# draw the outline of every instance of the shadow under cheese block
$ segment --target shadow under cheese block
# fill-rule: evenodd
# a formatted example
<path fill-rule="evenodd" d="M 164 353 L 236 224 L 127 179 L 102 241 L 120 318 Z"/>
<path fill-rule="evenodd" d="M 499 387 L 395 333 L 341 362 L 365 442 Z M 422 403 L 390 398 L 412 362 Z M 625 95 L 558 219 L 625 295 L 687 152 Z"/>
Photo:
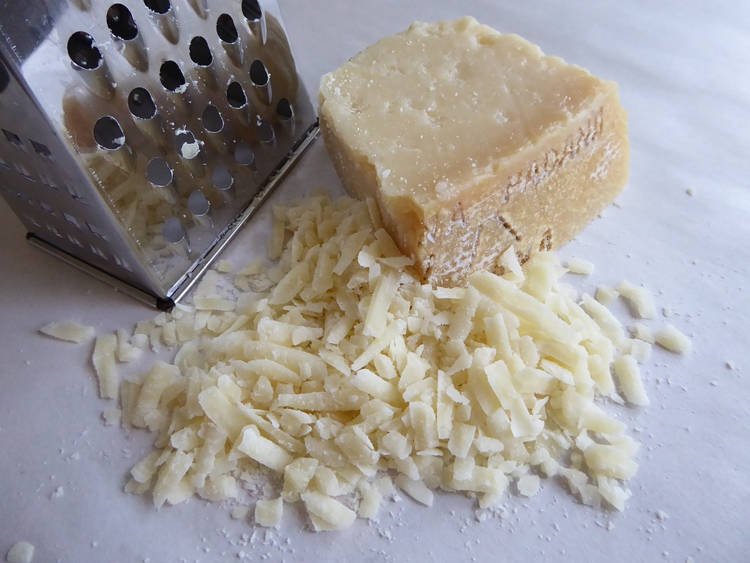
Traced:
<path fill-rule="evenodd" d="M 404 253 L 414 258 L 426 281 L 442 285 L 462 285 L 470 273 L 481 268 L 502 273 L 498 259 L 511 244 L 523 262 L 534 252 L 558 247 L 571 239 L 614 199 L 627 181 L 629 154 L 626 114 L 619 101 L 617 84 L 594 77 L 586 70 L 550 56 L 519 36 L 501 33 L 468 17 L 455 21 L 433 24 L 415 23 L 407 30 L 370 46 L 335 71 L 322 77 L 319 96 L 321 129 L 329 152 L 346 189 L 355 196 L 376 199 L 385 227 Z"/>

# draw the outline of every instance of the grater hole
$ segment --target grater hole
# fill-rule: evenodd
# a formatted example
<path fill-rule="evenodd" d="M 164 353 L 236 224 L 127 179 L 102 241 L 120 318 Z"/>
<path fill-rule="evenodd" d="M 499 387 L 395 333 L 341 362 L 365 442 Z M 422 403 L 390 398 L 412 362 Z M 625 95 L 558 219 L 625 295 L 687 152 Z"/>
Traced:
<path fill-rule="evenodd" d="M 3 159 L 1 155 L 0 156 L 0 169 L 7 170 L 11 169 L 7 162 Z"/>
<path fill-rule="evenodd" d="M 34 228 L 39 229 L 42 227 L 40 223 L 33 217 L 29 215 L 24 215 L 24 217 Z"/>
<path fill-rule="evenodd" d="M 268 85 L 270 77 L 265 65 L 261 60 L 257 59 L 251 64 L 250 71 L 250 77 L 252 82 L 254 86 L 258 87 L 262 87 Z"/>
<path fill-rule="evenodd" d="M 250 21 L 255 21 L 259 20 L 262 16 L 262 11 L 258 1 L 256 0 L 242 0 L 241 5 L 241 9 L 244 17 Z"/>
<path fill-rule="evenodd" d="M 252 149 L 248 144 L 243 142 L 239 142 L 236 146 L 234 151 L 234 155 L 235 161 L 239 164 L 243 166 L 252 166 L 255 161 L 255 155 Z"/>
<path fill-rule="evenodd" d="M 47 146 L 43 144 L 30 139 L 30 144 L 31 142 L 32 147 L 38 155 L 46 159 L 50 160 L 54 160 L 53 156 L 50 150 Z"/>
<path fill-rule="evenodd" d="M 108 150 L 116 150 L 122 147 L 125 143 L 125 135 L 118 121 L 113 116 L 104 116 L 95 123 L 94 130 L 94 137 L 99 146 Z"/>
<path fill-rule="evenodd" d="M 159 75 L 161 83 L 166 90 L 173 92 L 183 92 L 187 85 L 185 78 L 179 66 L 176 62 L 170 60 L 163 63 L 161 66 Z"/>
<path fill-rule="evenodd" d="M 210 103 L 209 102 L 202 115 L 202 120 L 205 130 L 211 133 L 218 133 L 222 131 L 224 127 L 224 121 L 217 107 Z"/>
<path fill-rule="evenodd" d="M 28 205 L 33 205 L 33 201 L 31 197 L 27 194 L 24 192 L 16 192 L 16 197 L 20 200 L 21 200 Z"/>
<path fill-rule="evenodd" d="M 40 202 L 39 205 L 42 210 L 47 213 L 54 216 L 55 214 L 54 208 L 49 204 L 45 202 Z"/>
<path fill-rule="evenodd" d="M 145 88 L 137 87 L 132 90 L 128 97 L 128 107 L 132 115 L 137 118 L 146 120 L 154 118 L 157 112 L 157 108 L 151 95 Z"/>
<path fill-rule="evenodd" d="M 184 240 L 186 235 L 185 231 L 179 219 L 175 217 L 167 219 L 164 223 L 162 229 L 162 234 L 165 239 L 166 240 L 171 243 L 178 243 Z"/>
<path fill-rule="evenodd" d="M 70 234 L 67 234 L 67 237 L 70 242 L 80 248 L 83 248 L 83 245 L 78 238 Z"/>
<path fill-rule="evenodd" d="M 229 14 L 224 13 L 219 16 L 217 20 L 216 29 L 219 38 L 223 41 L 231 44 L 237 42 L 239 37 L 237 29 L 232 18 Z"/>
<path fill-rule="evenodd" d="M 90 232 L 97 237 L 103 240 L 107 241 L 109 239 L 108 238 L 104 232 L 96 226 L 91 223 L 87 222 L 86 223 L 86 224 Z"/>
<path fill-rule="evenodd" d="M 150 160 L 147 165 L 146 172 L 147 179 L 153 186 L 161 188 L 169 186 L 172 183 L 174 174 L 172 169 L 166 160 L 160 157 L 155 157 Z"/>
<path fill-rule="evenodd" d="M 14 133 L 5 129 L 2 129 L 3 133 L 5 137 L 8 142 L 16 147 L 16 148 L 23 149 L 24 145 L 21 137 Z"/>
<path fill-rule="evenodd" d="M 92 36 L 83 31 L 79 31 L 72 34 L 69 39 L 67 45 L 68 54 L 72 62 L 79 67 L 88 70 L 95 70 L 101 65 L 103 58 L 101 52 L 96 45 Z"/>
<path fill-rule="evenodd" d="M 81 229 L 81 226 L 78 220 L 73 216 L 67 213 L 63 213 L 63 218 L 68 222 L 76 227 L 76 228 Z"/>
<path fill-rule="evenodd" d="M 133 272 L 132 268 L 129 263 L 120 257 L 116 255 L 113 255 L 112 257 L 115 263 L 120 267 L 130 272 Z"/>
<path fill-rule="evenodd" d="M 200 66 L 210 66 L 213 61 L 213 56 L 205 38 L 201 36 L 196 36 L 190 41 L 189 51 L 190 57 L 193 63 Z"/>
<path fill-rule="evenodd" d="M 107 24 L 113 36 L 126 41 L 134 40 L 138 34 L 138 28 L 129 9 L 121 3 L 111 5 L 106 14 Z"/>
<path fill-rule="evenodd" d="M 258 128 L 258 132 L 260 140 L 263 143 L 269 144 L 274 142 L 275 138 L 275 132 L 273 127 L 271 123 L 260 118 L 259 117 L 257 122 Z"/>
<path fill-rule="evenodd" d="M 0 94 L 4 92 L 9 85 L 10 81 L 10 76 L 4 65 L 0 61 Z"/>
<path fill-rule="evenodd" d="M 276 111 L 282 120 L 287 121 L 292 120 L 294 116 L 293 108 L 291 104 L 287 98 L 281 98 L 278 103 Z"/>
<path fill-rule="evenodd" d="M 214 188 L 220 191 L 226 191 L 232 188 L 234 181 L 229 169 L 225 166 L 220 164 L 214 168 L 211 177 Z"/>
<path fill-rule="evenodd" d="M 145 6 L 151 11 L 158 14 L 165 14 L 169 12 L 171 8 L 171 4 L 169 0 L 144 0 Z"/>
<path fill-rule="evenodd" d="M 53 178 L 49 175 L 44 172 L 39 172 L 38 174 L 40 182 L 48 188 L 53 191 L 59 191 L 59 189 Z"/>
<path fill-rule="evenodd" d="M 195 216 L 199 217 L 207 215 L 210 210 L 211 204 L 200 189 L 194 191 L 189 195 L 187 203 L 188 210 Z"/>
<path fill-rule="evenodd" d="M 92 253 L 100 258 L 104 260 L 107 260 L 107 258 L 103 251 L 94 245 L 90 243 L 89 247 Z"/>
<path fill-rule="evenodd" d="M 187 160 L 191 160 L 197 157 L 200 153 L 200 144 L 192 132 L 186 130 L 182 130 L 177 133 L 175 138 L 177 150 L 181 157 Z"/>
<path fill-rule="evenodd" d="M 241 109 L 247 105 L 247 98 L 243 88 L 238 82 L 231 82 L 227 89 L 227 100 L 230 106 L 235 109 Z"/>
<path fill-rule="evenodd" d="M 18 173 L 19 174 L 28 180 L 34 180 L 34 178 L 29 170 L 22 164 L 18 162 L 14 162 L 13 166 Z"/>
<path fill-rule="evenodd" d="M 65 187 L 69 194 L 73 200 L 84 205 L 88 205 L 83 195 L 79 192 L 77 188 L 69 184 L 66 184 Z"/>
<path fill-rule="evenodd" d="M 57 237 L 60 238 L 64 238 L 63 235 L 57 228 L 50 224 L 45 225 L 48 231 L 49 231 Z"/>

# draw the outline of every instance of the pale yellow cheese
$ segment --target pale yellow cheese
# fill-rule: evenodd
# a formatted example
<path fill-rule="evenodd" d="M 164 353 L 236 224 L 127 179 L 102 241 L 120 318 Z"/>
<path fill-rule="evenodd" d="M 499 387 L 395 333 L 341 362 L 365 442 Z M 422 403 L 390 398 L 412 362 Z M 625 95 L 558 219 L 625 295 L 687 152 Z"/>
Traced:
<path fill-rule="evenodd" d="M 692 342 L 690 338 L 681 332 L 672 325 L 668 323 L 664 328 L 660 329 L 655 335 L 655 342 L 660 346 L 670 351 L 680 354 L 688 353 L 692 347 Z"/>
<path fill-rule="evenodd" d="M 6 559 L 7 563 L 32 563 L 34 558 L 35 546 L 27 541 L 21 541 L 14 544 L 6 554 Z"/>
<path fill-rule="evenodd" d="M 94 337 L 95 331 L 93 327 L 81 325 L 69 321 L 67 322 L 55 322 L 49 323 L 40 328 L 39 332 L 57 339 L 75 343 L 81 343 Z"/>
<path fill-rule="evenodd" d="M 281 497 L 271 500 L 257 500 L 255 508 L 255 521 L 260 525 L 266 527 L 277 528 L 280 526 L 283 514 L 283 501 Z"/>
<path fill-rule="evenodd" d="M 99 383 L 99 393 L 102 398 L 111 399 L 116 399 L 118 395 L 120 381 L 117 369 L 115 363 L 115 354 L 117 346 L 117 337 L 113 334 L 104 334 L 97 337 L 92 355 L 92 360 Z"/>
<path fill-rule="evenodd" d="M 180 503 L 194 494 L 213 502 L 237 498 L 258 472 L 273 472 L 272 483 L 284 482 L 274 501 L 258 501 L 255 513 L 258 524 L 276 526 L 281 519 L 281 502 L 304 501 L 314 530 L 336 530 L 350 525 L 356 516 L 376 519 L 381 501 L 392 492 L 391 474 L 401 492 L 429 507 L 438 489 L 475 495 L 482 509 L 497 504 L 514 481 L 520 495 L 533 496 L 540 488 L 540 477 L 562 476 L 585 504 L 623 507 L 628 494 L 624 484 L 636 471 L 636 444 L 624 436 L 626 427 L 596 403 L 597 396 L 617 397 L 613 377 L 628 403 L 645 404 L 647 399 L 636 361 L 647 358 L 647 343 L 627 338 L 618 320 L 602 304 L 584 294 L 579 301 L 560 281 L 565 271 L 552 253 L 537 254 L 521 270 L 514 249 L 504 253 L 505 274 L 475 273 L 466 288 L 441 288 L 421 283 L 386 233 L 371 223 L 371 206 L 347 197 L 337 200 L 315 197 L 276 211 L 285 239 L 274 279 L 283 280 L 301 263 L 319 280 L 318 288 L 237 296 L 221 293 L 217 278 L 207 277 L 197 293 L 229 304 L 226 311 L 181 308 L 139 326 L 142 335 L 174 325 L 178 351 L 172 364 L 158 362 L 135 382 L 122 382 L 122 423 L 157 431 L 156 449 L 133 467 L 126 491 L 139 494 L 152 490 L 155 505 Z M 104 356 L 114 355 L 115 341 Z M 294 340 L 300 328 L 305 337 Z"/>
<path fill-rule="evenodd" d="M 627 180 L 629 155 L 625 113 L 619 103 L 617 87 L 555 57 L 547 56 L 536 46 L 515 35 L 503 34 L 470 18 L 435 24 L 415 23 L 408 30 L 374 44 L 322 79 L 319 96 L 321 129 L 333 161 L 346 188 L 354 195 L 375 199 L 384 225 L 406 256 L 412 257 L 427 280 L 448 285 L 463 281 L 476 269 L 504 270 L 502 253 L 513 244 L 523 261 L 533 252 L 559 246 L 573 237 L 613 199 Z"/>

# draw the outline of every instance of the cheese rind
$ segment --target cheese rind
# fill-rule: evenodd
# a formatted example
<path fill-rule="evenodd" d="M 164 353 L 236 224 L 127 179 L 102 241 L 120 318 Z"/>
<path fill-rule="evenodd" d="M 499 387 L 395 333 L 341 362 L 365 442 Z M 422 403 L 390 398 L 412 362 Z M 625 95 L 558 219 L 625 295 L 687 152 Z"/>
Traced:
<path fill-rule="evenodd" d="M 573 237 L 613 199 L 626 182 L 629 156 L 625 113 L 618 100 L 617 87 L 555 57 L 545 56 L 539 48 L 515 35 L 502 34 L 469 18 L 436 24 L 415 23 L 405 32 L 383 39 L 322 78 L 319 97 L 321 127 L 330 155 L 347 190 L 361 198 L 372 197 L 377 203 L 386 228 L 404 253 L 412 257 L 427 280 L 443 285 L 456 285 L 477 269 L 501 270 L 500 257 L 512 244 L 524 260 L 537 251 L 559 246 Z"/>

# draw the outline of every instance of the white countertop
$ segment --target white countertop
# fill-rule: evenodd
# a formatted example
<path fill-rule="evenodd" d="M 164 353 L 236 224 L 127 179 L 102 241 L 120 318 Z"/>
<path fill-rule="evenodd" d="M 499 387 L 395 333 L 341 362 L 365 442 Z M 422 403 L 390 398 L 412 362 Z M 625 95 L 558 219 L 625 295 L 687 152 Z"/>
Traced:
<path fill-rule="evenodd" d="M 36 545 L 36 562 L 151 562 L 236 560 L 241 550 L 254 560 L 367 561 L 399 560 L 602 561 L 747 561 L 750 509 L 750 362 L 746 357 L 750 316 L 750 2 L 590 2 L 585 0 L 509 2 L 485 0 L 451 1 L 373 2 L 280 0 L 304 81 L 314 96 L 320 76 L 381 36 L 404 29 L 411 21 L 446 19 L 468 14 L 503 31 L 519 33 L 552 53 L 618 82 L 629 115 L 632 162 L 630 183 L 617 202 L 561 253 L 593 260 L 598 269 L 578 285 L 589 289 L 626 279 L 650 287 L 674 324 L 694 337 L 694 352 L 683 358 L 656 349 L 644 372 L 652 405 L 644 410 L 624 409 L 622 415 L 642 443 L 640 470 L 631 483 L 633 494 L 623 514 L 581 506 L 558 481 L 544 481 L 542 493 L 530 500 L 508 495 L 505 517 L 476 521 L 473 501 L 457 495 L 440 494 L 431 510 L 407 500 L 385 505 L 379 525 L 360 521 L 344 533 L 316 534 L 304 530 L 303 511 L 287 510 L 281 533 L 259 533 L 251 544 L 241 537 L 254 532 L 252 525 L 231 520 L 225 508 L 196 500 L 156 512 L 145 499 L 121 493 L 127 469 L 151 447 L 149 435 L 102 426 L 100 412 L 107 405 L 98 399 L 89 363 L 90 347 L 70 345 L 38 336 L 34 331 L 51 320 L 73 319 L 108 331 L 154 315 L 147 308 L 24 244 L 24 230 L 4 203 L 0 203 L 0 385 L 0 556 L 23 538 Z M 321 142 L 317 142 L 274 198 L 279 201 L 322 187 L 341 190 Z M 230 247 L 226 257 L 239 265 L 266 251 L 268 206 Z M 629 319 L 624 309 L 615 308 L 622 320 Z"/>

